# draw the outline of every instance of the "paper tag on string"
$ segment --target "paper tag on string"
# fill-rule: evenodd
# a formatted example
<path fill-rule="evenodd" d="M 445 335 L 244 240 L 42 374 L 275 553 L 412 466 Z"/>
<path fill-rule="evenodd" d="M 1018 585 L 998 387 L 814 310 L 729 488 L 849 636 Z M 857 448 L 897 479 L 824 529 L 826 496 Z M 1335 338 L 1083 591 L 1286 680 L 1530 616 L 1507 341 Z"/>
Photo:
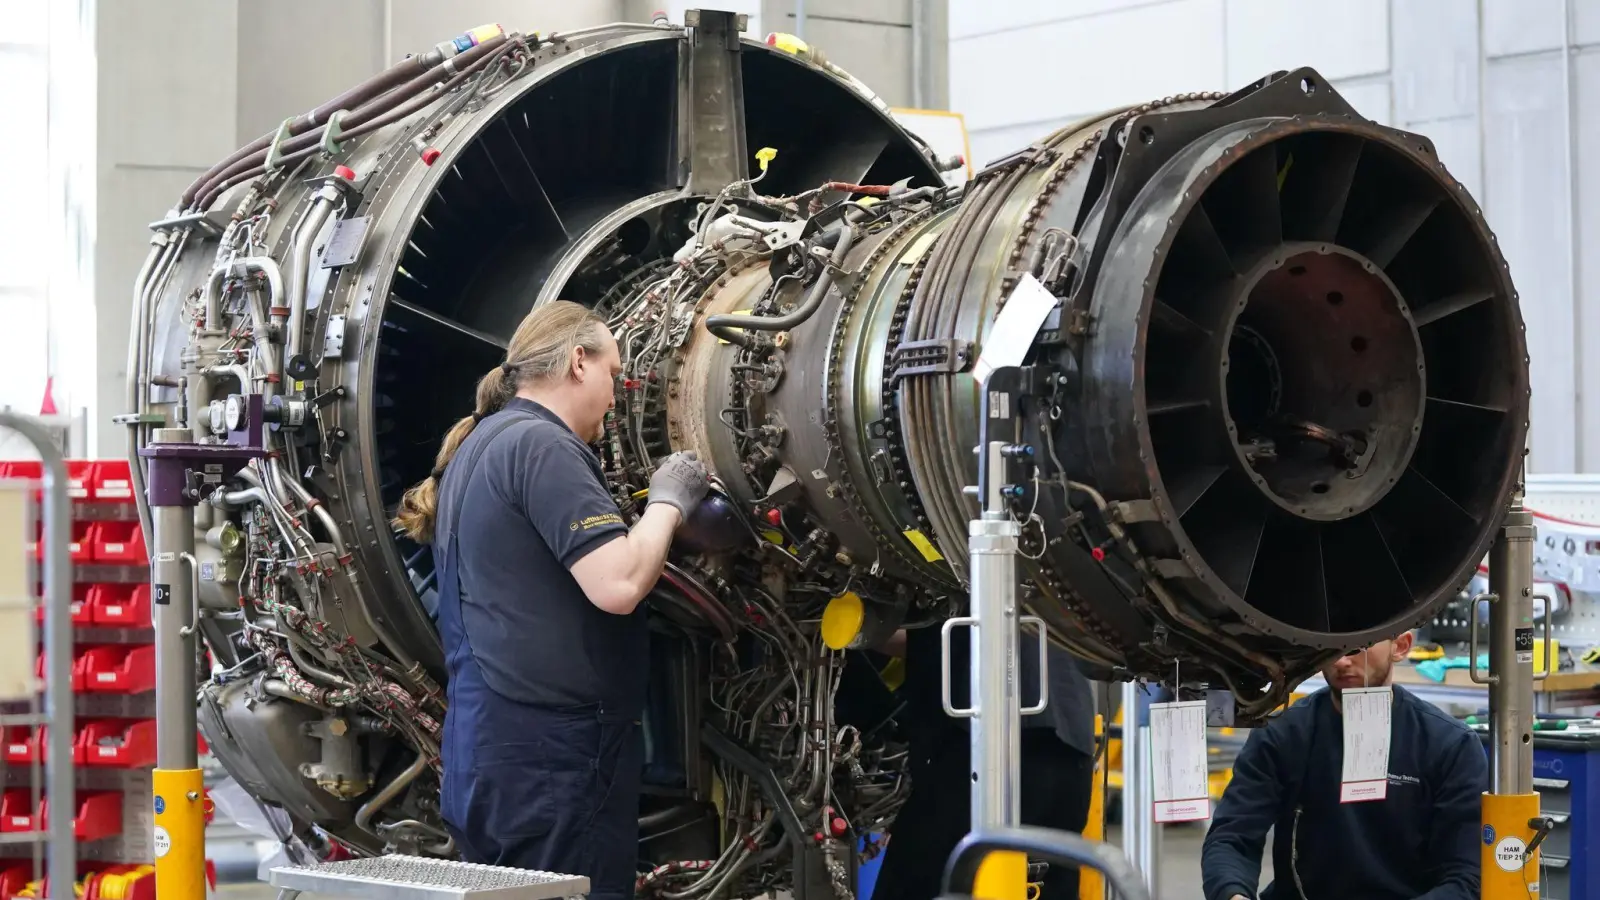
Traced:
<path fill-rule="evenodd" d="M 1158 823 L 1185 822 L 1205 819 L 1210 816 L 1209 771 L 1206 741 L 1206 704 L 1203 700 L 1182 702 L 1150 704 L 1149 709 L 1154 820 Z"/>
<path fill-rule="evenodd" d="M 1021 365 L 1034 340 L 1050 313 L 1060 301 L 1031 274 L 1025 274 L 1020 278 L 990 330 L 984 337 L 979 355 L 972 369 L 973 378 L 981 384 L 985 382 L 992 371 L 998 368 Z"/>
<path fill-rule="evenodd" d="M 1387 686 L 1343 689 L 1340 696 L 1343 722 L 1343 761 L 1340 802 L 1347 803 L 1386 799 L 1391 732 L 1392 690 Z"/>

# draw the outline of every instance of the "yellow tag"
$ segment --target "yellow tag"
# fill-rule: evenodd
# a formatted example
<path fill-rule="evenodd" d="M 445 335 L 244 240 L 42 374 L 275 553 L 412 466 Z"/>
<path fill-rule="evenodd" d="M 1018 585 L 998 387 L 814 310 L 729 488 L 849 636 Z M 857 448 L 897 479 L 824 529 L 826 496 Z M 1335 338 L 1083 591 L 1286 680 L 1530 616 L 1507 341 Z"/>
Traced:
<path fill-rule="evenodd" d="M 902 532 L 906 539 L 912 543 L 928 562 L 938 562 L 944 559 L 932 542 L 919 529 L 909 529 Z"/>
<path fill-rule="evenodd" d="M 740 316 L 746 316 L 750 315 L 752 311 L 748 309 L 744 310 L 739 310 L 730 312 L 729 315 Z M 728 340 L 722 338 L 718 338 L 719 344 L 730 344 Z M 774 542 L 778 544 L 782 542 Z"/>
<path fill-rule="evenodd" d="M 895 657 L 880 671 L 880 679 L 891 691 L 899 689 L 903 685 L 905 678 L 905 664 L 903 658 Z"/>
<path fill-rule="evenodd" d="M 304 382 L 300 380 L 293 381 L 293 390 L 296 392 L 304 392 Z"/>
<path fill-rule="evenodd" d="M 914 264 L 923 256 L 937 238 L 941 232 L 926 232 L 918 237 L 898 260 L 897 264 L 903 266 L 909 266 Z"/>
<path fill-rule="evenodd" d="M 763 147 L 756 152 L 755 157 L 761 172 L 766 172 L 770 163 L 776 156 L 778 151 L 774 148 L 770 147 Z"/>
<path fill-rule="evenodd" d="M 772 543 L 781 547 L 784 542 L 784 537 L 781 532 L 774 530 L 767 530 L 762 533 L 763 538 Z"/>

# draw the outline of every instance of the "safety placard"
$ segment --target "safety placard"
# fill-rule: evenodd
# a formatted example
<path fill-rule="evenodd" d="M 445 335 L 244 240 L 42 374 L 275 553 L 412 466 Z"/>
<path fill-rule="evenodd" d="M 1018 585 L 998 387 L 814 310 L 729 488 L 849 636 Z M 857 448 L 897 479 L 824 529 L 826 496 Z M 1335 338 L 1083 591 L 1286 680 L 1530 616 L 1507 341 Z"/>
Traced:
<path fill-rule="evenodd" d="M 1149 706 L 1154 820 L 1159 824 L 1207 819 L 1210 815 L 1206 729 L 1207 710 L 1205 700 L 1170 703 L 1156 703 Z"/>
<path fill-rule="evenodd" d="M 1392 691 L 1389 686 L 1342 689 L 1340 697 L 1343 723 L 1343 760 L 1340 802 L 1345 803 L 1381 800 L 1386 798 L 1391 731 Z"/>

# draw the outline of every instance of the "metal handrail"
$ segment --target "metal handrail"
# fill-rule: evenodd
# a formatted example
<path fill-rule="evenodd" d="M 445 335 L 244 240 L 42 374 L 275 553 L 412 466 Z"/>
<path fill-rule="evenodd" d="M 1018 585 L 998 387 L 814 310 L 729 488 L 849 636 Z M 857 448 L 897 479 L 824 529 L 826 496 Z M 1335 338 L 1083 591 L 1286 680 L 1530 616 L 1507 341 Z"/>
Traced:
<path fill-rule="evenodd" d="M 73 828 L 74 784 L 72 744 L 75 731 L 73 695 L 71 685 L 72 626 L 70 609 L 72 577 L 70 553 L 71 514 L 66 461 L 51 432 L 37 418 L 0 410 L 0 427 L 14 431 L 32 445 L 42 461 L 42 560 L 45 657 L 43 715 L 49 726 L 46 730 L 44 762 L 46 796 L 53 799 L 57 808 L 46 829 L 47 874 L 53 896 L 68 896 L 76 879 L 76 847 Z"/>
<path fill-rule="evenodd" d="M 1077 834 L 1038 827 L 1020 827 L 988 830 L 971 833 L 960 842 L 950 857 L 945 871 L 943 893 L 946 898 L 971 896 L 981 863 L 990 853 L 1008 851 L 1019 852 L 1042 859 L 1052 865 L 1073 866 L 1098 870 L 1122 900 L 1150 900 L 1149 892 L 1122 852 L 1108 844 L 1088 840 Z"/>

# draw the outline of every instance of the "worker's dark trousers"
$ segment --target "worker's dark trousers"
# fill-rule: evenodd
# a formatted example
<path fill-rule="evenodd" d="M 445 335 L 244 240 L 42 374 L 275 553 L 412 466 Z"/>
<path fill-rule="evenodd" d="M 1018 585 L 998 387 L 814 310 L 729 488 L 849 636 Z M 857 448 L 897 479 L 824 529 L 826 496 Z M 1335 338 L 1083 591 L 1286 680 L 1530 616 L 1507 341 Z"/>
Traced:
<path fill-rule="evenodd" d="M 477 733 L 467 772 L 456 769 L 447 749 L 444 805 L 448 824 L 465 861 L 588 876 L 591 882 L 590 900 L 624 900 L 632 897 L 637 863 L 638 807 L 643 759 L 642 727 L 630 718 L 609 716 L 592 711 L 554 711 L 516 704 L 516 718 L 502 718 L 510 709 L 500 709 Z M 513 732 L 484 740 L 492 731 Z"/>
<path fill-rule="evenodd" d="M 913 741 L 911 768 L 912 792 L 891 828 L 887 854 L 870 900 L 930 900 L 940 895 L 944 865 L 956 845 L 970 830 L 969 734 L 962 728 L 941 729 L 942 738 Z M 1022 730 L 1021 765 L 1021 824 L 1081 833 L 1086 825 L 1093 781 L 1093 759 L 1065 745 L 1050 729 L 1031 728 Z M 1044 878 L 1040 900 L 1077 900 L 1079 871 L 1052 865 Z"/>

